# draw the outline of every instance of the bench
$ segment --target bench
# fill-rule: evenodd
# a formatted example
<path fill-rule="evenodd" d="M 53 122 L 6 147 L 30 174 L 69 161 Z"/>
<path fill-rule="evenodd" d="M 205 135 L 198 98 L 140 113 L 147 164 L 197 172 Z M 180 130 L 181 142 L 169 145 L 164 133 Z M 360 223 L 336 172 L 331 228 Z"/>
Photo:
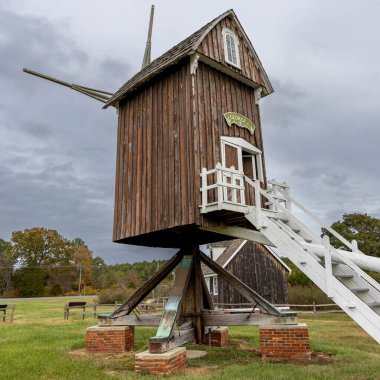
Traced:
<path fill-rule="evenodd" d="M 69 319 L 70 311 L 70 309 L 82 309 L 82 311 L 80 312 L 71 312 L 72 316 L 74 314 L 78 314 L 83 315 L 83 319 L 84 319 L 86 312 L 86 302 L 82 301 L 75 301 L 71 302 L 70 302 L 64 306 L 64 319 L 67 320 Z"/>
<path fill-rule="evenodd" d="M 11 310 L 10 318 L 10 322 L 12 323 L 14 319 L 14 316 L 15 304 L 11 306 L 10 308 L 8 304 L 1 304 L 0 307 L 0 313 L 2 313 L 2 318 L 4 323 L 6 321 L 7 311 L 10 310 Z M 9 316 L 9 313 L 8 314 Z"/>
<path fill-rule="evenodd" d="M 95 319 L 97 315 L 98 314 L 104 312 L 108 312 L 111 310 L 99 310 L 98 307 L 112 307 L 115 309 L 120 305 L 115 302 L 115 304 L 99 304 L 95 303 L 87 306 L 86 302 L 82 301 L 74 301 L 67 303 L 64 307 L 64 320 L 68 320 L 70 315 L 82 315 L 82 319 L 84 319 L 86 314 L 91 314 Z M 69 311 L 73 309 L 81 309 L 81 311 Z M 91 311 L 86 311 L 86 308 L 91 309 Z"/>

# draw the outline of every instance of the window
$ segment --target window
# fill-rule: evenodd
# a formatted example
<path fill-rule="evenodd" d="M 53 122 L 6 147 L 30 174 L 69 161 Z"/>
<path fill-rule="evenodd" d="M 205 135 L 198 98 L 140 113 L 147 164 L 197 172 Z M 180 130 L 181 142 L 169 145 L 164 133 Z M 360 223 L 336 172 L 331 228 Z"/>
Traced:
<path fill-rule="evenodd" d="M 213 280 L 213 295 L 218 295 L 218 279 L 216 276 L 212 278 Z"/>
<path fill-rule="evenodd" d="M 225 61 L 230 64 L 238 68 L 240 68 L 239 43 L 237 36 L 230 30 L 226 28 L 224 28 L 222 32 L 223 35 L 224 45 Z"/>

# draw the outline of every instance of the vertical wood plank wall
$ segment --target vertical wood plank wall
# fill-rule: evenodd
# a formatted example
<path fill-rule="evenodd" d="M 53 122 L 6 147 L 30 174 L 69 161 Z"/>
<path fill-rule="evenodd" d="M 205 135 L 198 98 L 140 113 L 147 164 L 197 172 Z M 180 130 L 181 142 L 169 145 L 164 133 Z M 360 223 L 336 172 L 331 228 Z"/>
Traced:
<path fill-rule="evenodd" d="M 150 82 L 148 86 L 139 90 L 120 104 L 119 113 L 118 146 L 117 154 L 115 196 L 114 239 L 115 240 L 181 225 L 186 225 L 194 222 L 194 178 L 196 171 L 194 167 L 193 152 L 191 101 L 191 82 L 188 59 L 184 64 L 175 66 L 171 71 Z"/>
<path fill-rule="evenodd" d="M 194 141 L 199 147 L 200 155 L 195 167 L 199 171 L 204 167 L 210 169 L 214 167 L 217 163 L 222 161 L 220 140 L 222 136 L 239 137 L 247 141 L 263 151 L 263 155 L 264 177 L 265 175 L 265 167 L 264 152 L 258 106 L 255 105 L 254 94 L 254 89 L 202 63 L 200 63 L 197 72 L 197 95 L 196 104 L 199 141 Z M 254 122 L 256 129 L 253 135 L 247 130 L 233 125 L 230 127 L 226 124 L 223 114 L 227 112 L 236 112 L 245 116 Z M 216 225 L 215 220 L 211 220 L 208 216 L 201 216 L 198 210 L 196 221 L 197 224 L 204 225 Z M 198 190 L 196 208 L 200 204 L 201 200 L 199 191 Z M 197 189 L 201 188 L 199 181 L 196 184 Z"/>
<path fill-rule="evenodd" d="M 229 271 L 254 290 L 270 302 L 276 304 L 288 303 L 287 279 L 284 267 L 267 251 L 265 247 L 258 243 L 248 242 L 242 248 L 240 252 L 228 263 L 225 269 Z M 218 279 L 218 295 L 214 295 L 212 300 L 216 303 L 247 303 L 248 301 L 243 297 L 227 283 L 221 279 Z M 214 290 L 210 289 L 211 293 Z"/>
<path fill-rule="evenodd" d="M 217 24 L 203 40 L 198 49 L 199 52 L 220 63 L 228 67 L 232 70 L 239 73 L 252 80 L 264 86 L 264 81 L 260 69 L 243 37 L 234 22 L 228 17 Z M 224 49 L 222 33 L 223 28 L 228 28 L 239 38 L 239 51 L 241 66 L 241 71 L 240 69 L 226 63 L 224 55 Z"/>

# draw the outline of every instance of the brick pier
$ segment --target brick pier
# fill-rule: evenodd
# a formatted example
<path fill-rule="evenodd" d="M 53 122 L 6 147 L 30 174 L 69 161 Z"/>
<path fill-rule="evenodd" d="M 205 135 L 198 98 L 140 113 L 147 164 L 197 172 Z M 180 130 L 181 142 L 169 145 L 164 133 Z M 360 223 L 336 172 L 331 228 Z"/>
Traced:
<path fill-rule="evenodd" d="M 204 344 L 208 345 L 210 341 L 210 337 L 211 338 L 211 346 L 220 347 L 222 347 L 226 345 L 228 341 L 229 331 L 227 327 L 219 327 L 211 331 L 211 336 L 210 335 L 210 333 L 207 333 L 204 338 Z"/>
<path fill-rule="evenodd" d="M 86 351 L 90 353 L 123 353 L 129 351 L 133 351 L 134 347 L 134 327 L 130 326 L 121 326 L 105 327 L 93 326 L 86 329 Z"/>
<path fill-rule="evenodd" d="M 135 355 L 135 372 L 140 373 L 146 373 L 150 375 L 166 374 L 170 374 L 176 371 L 185 367 L 186 363 L 186 348 L 182 347 L 178 347 L 164 353 L 156 354 L 152 354 L 147 351 L 142 352 Z"/>
<path fill-rule="evenodd" d="M 309 341 L 308 328 L 306 324 L 298 324 L 296 325 L 278 325 L 260 326 L 260 347 L 262 359 L 264 361 L 282 361 L 305 362 L 311 359 L 310 345 Z"/>

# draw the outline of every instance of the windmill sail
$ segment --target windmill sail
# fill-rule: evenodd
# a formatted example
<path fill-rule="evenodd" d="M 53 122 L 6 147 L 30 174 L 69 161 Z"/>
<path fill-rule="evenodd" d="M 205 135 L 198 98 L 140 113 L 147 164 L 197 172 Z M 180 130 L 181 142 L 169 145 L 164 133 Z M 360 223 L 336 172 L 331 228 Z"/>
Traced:
<path fill-rule="evenodd" d="M 152 5 L 151 10 L 149 26 L 147 42 L 142 64 L 142 68 L 140 69 L 143 69 L 150 64 L 151 60 L 151 41 L 153 24 L 154 12 L 154 5 Z"/>
<path fill-rule="evenodd" d="M 102 102 L 103 103 L 107 103 L 109 99 L 113 96 L 113 93 L 87 87 L 82 86 L 75 84 L 66 82 L 53 77 L 48 76 L 25 68 L 24 67 L 23 72 L 24 72 L 50 81 L 64 86 L 72 89 L 90 97 Z"/>

